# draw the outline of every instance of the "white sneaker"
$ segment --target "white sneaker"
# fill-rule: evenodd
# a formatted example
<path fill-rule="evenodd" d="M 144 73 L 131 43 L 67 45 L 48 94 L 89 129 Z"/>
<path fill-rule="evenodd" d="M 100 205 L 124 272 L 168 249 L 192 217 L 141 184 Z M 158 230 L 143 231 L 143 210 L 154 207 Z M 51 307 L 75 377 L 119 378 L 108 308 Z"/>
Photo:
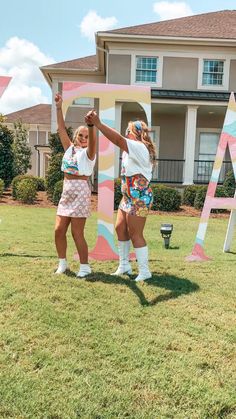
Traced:
<path fill-rule="evenodd" d="M 135 279 L 136 282 L 143 281 L 151 278 L 152 276 L 151 272 L 149 271 L 148 264 L 148 248 L 146 245 L 145 247 L 139 248 L 135 248 L 135 251 L 138 264 L 139 273 L 138 275 Z"/>
<path fill-rule="evenodd" d="M 132 270 L 131 265 L 129 261 L 130 241 L 131 240 L 126 241 L 118 241 L 119 259 L 119 265 L 116 271 L 110 275 L 121 275 L 126 274 L 130 275 L 132 274 Z"/>
<path fill-rule="evenodd" d="M 119 266 L 115 272 L 110 275 L 125 275 L 123 274 L 131 275 L 132 273 L 132 269 L 130 265 L 130 264 L 125 267 L 124 266 L 122 267 Z"/>
<path fill-rule="evenodd" d="M 79 271 L 76 276 L 79 278 L 83 278 L 89 275 L 92 271 L 89 265 L 90 264 L 80 264 L 80 268 Z"/>
<path fill-rule="evenodd" d="M 55 274 L 61 274 L 65 273 L 68 268 L 68 265 L 66 259 L 61 259 L 60 261 L 59 259 L 59 264 L 57 270 L 56 269 Z"/>

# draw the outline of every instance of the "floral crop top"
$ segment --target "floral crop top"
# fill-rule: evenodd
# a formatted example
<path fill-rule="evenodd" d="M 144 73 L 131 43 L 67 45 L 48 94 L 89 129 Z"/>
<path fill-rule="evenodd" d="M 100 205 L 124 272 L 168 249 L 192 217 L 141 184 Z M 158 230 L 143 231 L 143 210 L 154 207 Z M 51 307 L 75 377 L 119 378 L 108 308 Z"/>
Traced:
<path fill-rule="evenodd" d="M 78 176 L 89 176 L 92 174 L 96 160 L 95 156 L 94 160 L 90 160 L 87 154 L 87 148 L 77 148 L 73 145 L 71 145 L 65 152 L 62 161 L 61 170 L 65 173 L 66 173 Z"/>

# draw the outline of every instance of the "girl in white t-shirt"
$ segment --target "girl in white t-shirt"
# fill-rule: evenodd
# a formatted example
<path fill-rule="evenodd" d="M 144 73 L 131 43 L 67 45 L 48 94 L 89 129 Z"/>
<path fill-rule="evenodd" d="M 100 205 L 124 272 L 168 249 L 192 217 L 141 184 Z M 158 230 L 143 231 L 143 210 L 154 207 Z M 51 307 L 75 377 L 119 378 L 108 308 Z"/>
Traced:
<path fill-rule="evenodd" d="M 131 240 L 135 250 L 138 263 L 139 273 L 135 280 L 139 281 L 148 279 L 152 276 L 148 266 L 148 248 L 143 233 L 148 213 L 151 206 L 153 197 L 150 185 L 152 174 L 153 165 L 155 161 L 155 149 L 150 137 L 147 125 L 142 121 L 129 122 L 126 132 L 126 137 L 121 136 L 118 132 L 101 122 L 95 111 L 90 111 L 86 117 L 86 122 L 93 124 L 102 132 L 104 136 L 123 151 L 121 175 L 122 183 L 121 189 L 123 196 L 118 209 L 116 224 L 116 231 L 118 236 L 119 258 L 119 266 L 114 274 L 118 275 L 126 273 L 131 274 L 132 272 L 129 260 L 130 240 Z"/>
<path fill-rule="evenodd" d="M 64 173 L 63 191 L 58 205 L 55 228 L 55 243 L 59 259 L 59 263 L 56 272 L 58 274 L 64 273 L 68 267 L 66 256 L 67 243 L 66 236 L 67 230 L 70 224 L 72 234 L 80 259 L 80 268 L 76 277 L 84 277 L 91 273 L 91 269 L 88 263 L 88 247 L 84 235 L 84 230 L 87 217 L 90 215 L 90 209 L 91 189 L 89 183 L 89 177 L 93 171 L 96 159 L 95 155 L 96 151 L 96 133 L 94 128 L 82 126 L 78 127 L 74 134 L 73 141 L 68 137 L 62 112 L 62 97 L 56 93 L 55 100 L 57 112 L 58 131 L 62 145 L 65 151 L 62 161 L 61 169 Z"/>

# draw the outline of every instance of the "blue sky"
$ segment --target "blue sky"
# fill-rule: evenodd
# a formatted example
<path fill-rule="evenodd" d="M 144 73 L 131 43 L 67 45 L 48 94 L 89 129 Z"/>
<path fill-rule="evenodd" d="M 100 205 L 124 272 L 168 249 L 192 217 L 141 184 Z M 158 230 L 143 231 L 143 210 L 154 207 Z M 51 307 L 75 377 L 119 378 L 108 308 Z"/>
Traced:
<path fill-rule="evenodd" d="M 236 9 L 236 0 L 220 0 L 191 1 L 165 1 L 145 0 L 142 5 L 137 0 L 99 1 L 90 0 L 86 1 L 74 0 L 42 0 L 36 3 L 31 0 L 8 0 L 1 3 L 0 56 L 0 75 L 11 75 L 13 78 L 11 83 L 0 100 L 0 112 L 7 113 L 39 103 L 51 102 L 50 90 L 40 73 L 38 67 L 46 64 L 68 60 L 95 53 L 94 31 L 111 29 L 119 27 L 130 26 L 178 17 L 183 15 L 196 14 L 225 9 Z"/>

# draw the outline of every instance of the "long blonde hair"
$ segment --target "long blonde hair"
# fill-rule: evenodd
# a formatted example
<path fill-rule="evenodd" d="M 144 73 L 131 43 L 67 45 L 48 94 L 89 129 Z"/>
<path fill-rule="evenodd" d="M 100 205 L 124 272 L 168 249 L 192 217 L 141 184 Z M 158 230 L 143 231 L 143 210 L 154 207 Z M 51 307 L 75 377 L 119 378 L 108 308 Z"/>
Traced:
<path fill-rule="evenodd" d="M 75 146 L 76 146 L 76 144 L 77 138 L 79 134 L 82 129 L 86 129 L 88 132 L 88 128 L 85 126 L 82 125 L 78 127 L 75 131 L 73 135 L 73 137 L 72 141 Z"/>
<path fill-rule="evenodd" d="M 128 131 L 135 136 L 137 140 L 142 142 L 147 148 L 149 152 L 151 162 L 154 164 L 156 160 L 156 151 L 155 146 L 149 134 L 149 130 L 147 125 L 144 121 L 140 120 L 135 120 L 137 121 L 130 121 L 128 124 Z"/>

